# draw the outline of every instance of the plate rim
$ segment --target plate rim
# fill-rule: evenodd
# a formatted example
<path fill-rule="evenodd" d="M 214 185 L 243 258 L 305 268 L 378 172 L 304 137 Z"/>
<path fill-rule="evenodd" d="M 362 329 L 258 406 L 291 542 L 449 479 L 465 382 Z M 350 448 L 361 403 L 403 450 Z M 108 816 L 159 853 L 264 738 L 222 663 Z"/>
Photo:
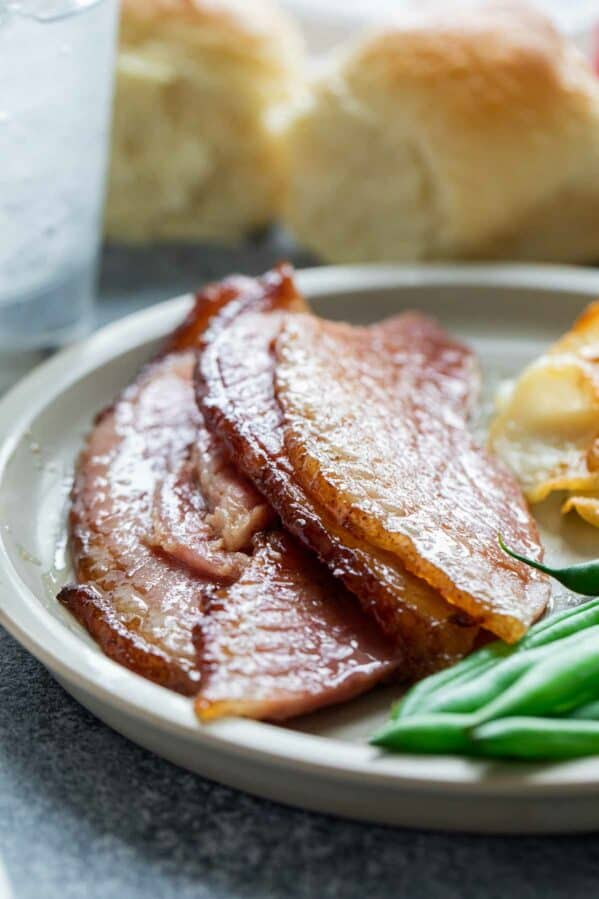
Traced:
<path fill-rule="evenodd" d="M 494 764 L 492 777 L 485 777 L 488 762 L 453 757 L 381 756 L 366 745 L 291 730 L 284 727 L 242 719 L 232 719 L 201 725 L 195 718 L 190 701 L 135 674 L 84 643 L 76 631 L 56 619 L 22 580 L 8 556 L 2 531 L 0 535 L 0 622 L 22 645 L 56 675 L 119 711 L 202 746 L 273 765 L 344 781 L 357 781 L 395 790 L 488 796 L 573 796 L 599 792 L 599 760 L 593 758 L 542 766 L 519 763 Z M 193 299 L 189 293 L 134 313 L 108 325 L 44 362 L 0 400 L 0 482 L 20 438 L 36 415 L 66 389 L 121 354 L 159 338 L 181 318 Z M 313 298 L 368 289 L 403 288 L 421 285 L 530 287 L 588 295 L 599 294 L 599 272 L 570 266 L 501 264 L 402 266 L 374 265 L 318 267 L 297 271 L 298 287 Z"/>

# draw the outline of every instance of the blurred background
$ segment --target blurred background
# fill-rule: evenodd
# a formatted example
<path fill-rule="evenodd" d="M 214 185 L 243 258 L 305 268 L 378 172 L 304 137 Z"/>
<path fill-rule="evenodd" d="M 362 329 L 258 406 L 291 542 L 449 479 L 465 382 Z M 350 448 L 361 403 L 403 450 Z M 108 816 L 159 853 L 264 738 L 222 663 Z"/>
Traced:
<path fill-rule="evenodd" d="M 100 284 L 100 300 L 96 312 L 96 323 L 103 323 L 116 316 L 186 290 L 207 279 L 220 277 L 234 269 L 257 273 L 284 256 L 299 265 L 312 265 L 325 261 L 319 254 L 306 249 L 283 228 L 275 224 L 256 229 L 232 240 L 134 241 L 118 239 L 109 232 L 103 251 Z M 309 58 L 308 69 L 316 61 L 316 71 L 343 46 L 375 28 L 382 28 L 408 8 L 422 8 L 426 3 L 411 3 L 394 0 L 281 0 L 280 6 L 301 32 Z M 599 0 L 539 0 L 535 5 L 583 52 L 590 65 L 599 71 Z M 454 0 L 446 0 L 445 5 L 450 12 L 455 7 Z M 342 166 L 344 148 L 339 146 L 339 159 Z"/>
<path fill-rule="evenodd" d="M 383 22 L 397 11 L 403 0 L 328 0 L 324 3 L 317 0 L 283 0 L 282 5 L 296 17 L 301 26 L 309 48 L 315 54 L 328 50 L 340 41 L 344 40 L 376 21 Z M 537 4 L 565 31 L 573 36 L 581 46 L 591 54 L 593 44 L 593 27 L 599 20 L 599 4 L 594 0 L 540 0 Z M 446 0 L 449 7 L 453 0 Z"/>
<path fill-rule="evenodd" d="M 413 122 L 403 121 L 405 88 L 368 88 L 368 63 L 350 62 L 350 75 L 339 61 L 353 44 L 368 46 L 370 30 L 392 28 L 410 9 L 418 15 L 431 5 L 398 0 L 260 0 L 250 4 L 235 0 L 124 0 L 119 8 L 115 0 L 0 0 L 0 292 L 0 389 L 5 388 L 51 352 L 108 321 L 237 270 L 255 274 L 285 256 L 295 263 L 512 259 L 593 264 L 599 257 L 599 79 L 588 74 L 599 71 L 599 0 L 537 0 L 536 7 L 555 24 L 563 38 L 547 38 L 543 21 L 495 11 L 479 28 L 544 57 L 549 69 L 545 86 L 550 114 L 542 111 L 508 56 L 471 44 L 486 72 L 477 74 L 480 106 L 503 83 L 496 119 L 514 134 L 504 157 L 492 157 L 493 123 L 462 141 L 460 178 L 472 181 L 470 210 L 458 210 L 444 240 L 436 240 L 439 224 L 432 189 L 442 188 L 446 199 L 454 187 L 440 171 L 459 137 L 457 125 L 444 127 L 448 146 L 434 139 L 445 104 L 443 72 L 432 90 L 407 88 L 422 112 Z M 433 8 L 445 11 L 445 28 L 449 47 L 461 27 L 451 20 L 460 3 L 436 1 Z M 489 142 L 489 171 L 474 160 L 479 140 Z M 587 72 L 569 54 L 574 45 L 585 55 Z M 496 196 L 483 196 L 490 184 Z"/>

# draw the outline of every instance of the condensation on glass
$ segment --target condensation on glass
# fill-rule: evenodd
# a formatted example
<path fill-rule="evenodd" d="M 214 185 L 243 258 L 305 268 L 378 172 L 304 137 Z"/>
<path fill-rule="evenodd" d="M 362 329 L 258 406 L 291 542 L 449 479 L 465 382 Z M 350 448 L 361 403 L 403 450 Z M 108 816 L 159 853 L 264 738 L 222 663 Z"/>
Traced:
<path fill-rule="evenodd" d="M 90 323 L 99 241 L 112 87 L 117 10 L 116 0 L 0 0 L 0 235 L 0 387 L 17 377 L 40 355 L 83 334 Z"/>

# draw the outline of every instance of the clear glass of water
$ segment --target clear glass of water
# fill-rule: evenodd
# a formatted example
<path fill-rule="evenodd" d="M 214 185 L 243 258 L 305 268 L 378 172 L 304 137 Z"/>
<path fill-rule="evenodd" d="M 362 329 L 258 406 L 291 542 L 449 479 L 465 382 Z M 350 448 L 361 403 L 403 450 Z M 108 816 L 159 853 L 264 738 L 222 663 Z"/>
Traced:
<path fill-rule="evenodd" d="M 99 245 L 111 103 L 118 0 L 0 0 L 0 389 L 16 379 L 46 352 L 82 335 L 90 325 Z"/>

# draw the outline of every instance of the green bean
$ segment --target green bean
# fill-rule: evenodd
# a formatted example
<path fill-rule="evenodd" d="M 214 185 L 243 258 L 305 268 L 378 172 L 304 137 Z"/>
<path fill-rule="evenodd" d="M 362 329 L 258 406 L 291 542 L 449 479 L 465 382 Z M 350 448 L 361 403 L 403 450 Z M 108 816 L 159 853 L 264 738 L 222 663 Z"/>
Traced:
<path fill-rule="evenodd" d="M 592 628 L 583 635 L 575 635 L 579 639 L 568 638 L 561 643 L 559 648 L 552 645 L 541 650 L 534 650 L 530 653 L 541 653 L 545 655 L 506 690 L 477 712 L 479 723 L 502 717 L 525 716 L 564 715 L 581 705 L 597 698 L 599 691 L 599 642 L 596 629 Z"/>
<path fill-rule="evenodd" d="M 433 714 L 409 717 L 389 724 L 371 739 L 371 744 L 387 749 L 406 753 L 480 755 L 487 757 L 500 757 L 536 760 L 564 759 L 599 754 L 599 722 L 567 718 L 549 718 L 526 716 L 508 717 L 495 720 L 473 727 L 474 717 L 470 715 Z"/>
<path fill-rule="evenodd" d="M 492 666 L 506 658 L 526 650 L 545 645 L 599 623 L 599 599 L 595 599 L 548 617 L 533 626 L 525 637 L 516 644 L 511 646 L 501 641 L 496 641 L 475 652 L 454 666 L 443 670 L 424 679 L 410 689 L 392 710 L 392 717 L 402 717 L 424 710 L 426 698 L 443 687 L 462 685 L 479 677 Z"/>
<path fill-rule="evenodd" d="M 416 715 L 389 722 L 369 740 L 372 745 L 395 751 L 436 754 L 452 753 L 465 754 L 472 752 L 472 743 L 468 733 L 477 722 L 472 715 L 453 715 L 433 714 L 431 715 Z"/>
<path fill-rule="evenodd" d="M 595 700 L 578 707 L 569 713 L 569 717 L 577 719 L 590 720 L 599 720 L 599 700 Z"/>
<path fill-rule="evenodd" d="M 599 722 L 578 720 L 535 717 L 507 717 L 487 723 L 478 727 L 472 732 L 473 752 L 484 756 L 513 758 L 533 760 L 558 760 L 599 754 Z"/>
<path fill-rule="evenodd" d="M 561 640 L 539 645 L 517 653 L 513 653 L 482 671 L 474 678 L 467 683 L 452 684 L 440 689 L 421 701 L 418 713 L 445 712 L 460 713 L 475 712 L 492 701 L 545 659 L 553 657 L 556 653 L 578 645 L 589 637 L 594 637 L 599 647 L 599 625 L 562 637 Z"/>
<path fill-rule="evenodd" d="M 440 689 L 421 702 L 417 714 L 444 713 L 468 713 L 476 711 L 495 699 L 497 695 L 506 690 L 526 672 L 531 668 L 544 650 L 540 648 L 507 657 L 499 663 L 486 667 L 474 678 L 465 683 L 459 682 Z"/>
<path fill-rule="evenodd" d="M 466 657 L 463 661 L 423 679 L 413 686 L 392 709 L 392 717 L 402 717 L 419 712 L 423 703 L 429 696 L 446 687 L 468 682 L 490 668 L 513 648 L 499 640 Z M 498 648 L 494 653 L 489 650 Z"/>
<path fill-rule="evenodd" d="M 428 678 L 428 689 L 414 689 L 408 693 L 397 714 L 371 741 L 375 745 L 395 751 L 427 753 L 446 753 L 538 759 L 566 758 L 599 753 L 599 598 L 549 619 L 532 628 L 527 637 L 513 648 L 497 641 L 472 655 L 476 663 L 457 665 L 450 676 Z"/>
<path fill-rule="evenodd" d="M 503 551 L 517 560 L 549 575 L 574 592 L 588 596 L 597 596 L 599 592 L 599 560 L 595 560 L 577 564 L 572 566 L 559 568 L 551 567 L 535 560 L 530 559 L 511 549 L 506 546 L 500 534 L 497 540 Z"/>
<path fill-rule="evenodd" d="M 512 648 L 517 651 L 534 648 L 552 643 L 579 632 L 599 623 L 599 597 L 550 616 L 532 627 L 526 635 Z"/>

